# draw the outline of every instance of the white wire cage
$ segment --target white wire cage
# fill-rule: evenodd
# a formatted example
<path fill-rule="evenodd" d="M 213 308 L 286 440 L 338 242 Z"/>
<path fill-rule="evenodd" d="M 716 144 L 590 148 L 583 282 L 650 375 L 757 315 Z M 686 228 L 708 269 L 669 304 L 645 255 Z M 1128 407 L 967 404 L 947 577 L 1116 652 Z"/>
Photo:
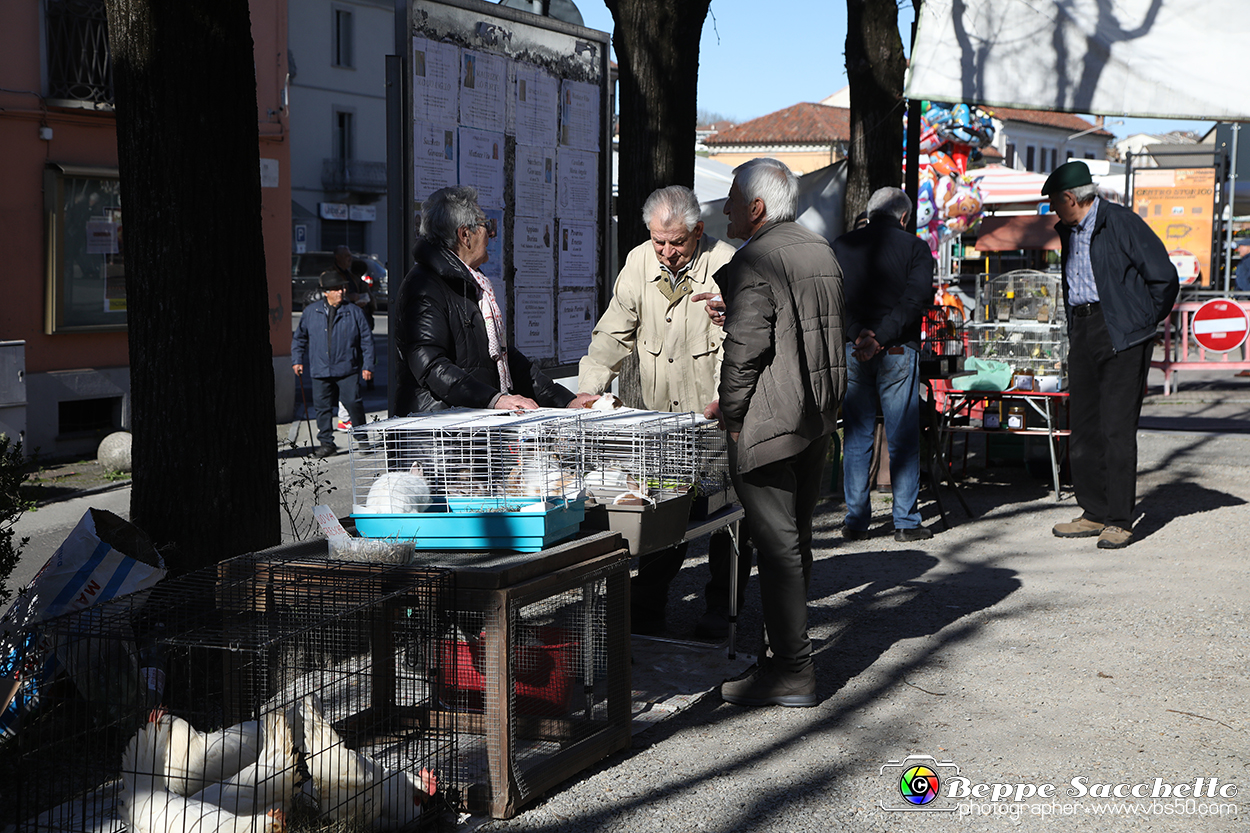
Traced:
<path fill-rule="evenodd" d="M 664 497 L 688 492 L 696 482 L 701 465 L 703 447 L 695 430 L 695 425 L 706 421 L 692 413 L 672 413 L 624 409 L 612 411 L 592 412 L 582 420 L 582 458 L 584 466 L 583 479 L 587 494 L 599 503 L 628 503 L 651 502 Z"/>
<path fill-rule="evenodd" d="M 380 514 L 439 511 L 497 511 L 545 500 L 560 501 L 576 499 L 581 490 L 580 414 L 557 408 L 522 412 L 470 409 L 454 409 L 370 423 L 368 440 L 355 442 L 351 450 L 353 505 L 356 514 Z"/>

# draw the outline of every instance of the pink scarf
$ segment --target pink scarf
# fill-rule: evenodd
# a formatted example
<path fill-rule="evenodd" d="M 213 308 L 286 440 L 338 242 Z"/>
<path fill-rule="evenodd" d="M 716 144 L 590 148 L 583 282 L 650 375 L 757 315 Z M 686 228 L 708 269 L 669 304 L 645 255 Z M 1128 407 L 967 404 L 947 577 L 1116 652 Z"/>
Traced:
<path fill-rule="evenodd" d="M 489 347 L 489 354 L 497 363 L 502 393 L 510 393 L 513 385 L 508 364 L 505 326 L 503 316 L 490 280 L 476 269 L 468 269 L 481 290 L 479 306 L 485 320 Z"/>

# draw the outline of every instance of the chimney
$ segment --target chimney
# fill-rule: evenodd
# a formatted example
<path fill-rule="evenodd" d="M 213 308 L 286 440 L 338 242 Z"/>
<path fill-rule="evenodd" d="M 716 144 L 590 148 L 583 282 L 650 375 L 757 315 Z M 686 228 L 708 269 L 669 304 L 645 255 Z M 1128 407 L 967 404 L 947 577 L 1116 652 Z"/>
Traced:
<path fill-rule="evenodd" d="M 1101 115 L 1097 115 L 1095 119 L 1095 124 L 1097 128 L 1103 128 L 1105 121 L 1105 116 Z"/>

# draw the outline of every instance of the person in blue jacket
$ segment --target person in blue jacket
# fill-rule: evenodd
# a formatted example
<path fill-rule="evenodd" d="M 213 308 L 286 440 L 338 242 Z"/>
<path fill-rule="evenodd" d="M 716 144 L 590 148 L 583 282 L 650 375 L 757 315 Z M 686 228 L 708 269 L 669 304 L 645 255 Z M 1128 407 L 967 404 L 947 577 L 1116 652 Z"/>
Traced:
<path fill-rule="evenodd" d="M 332 456 L 337 450 L 333 437 L 332 419 L 337 403 L 341 401 L 355 426 L 364 426 L 365 418 L 359 382 L 371 380 L 374 355 L 372 336 L 367 318 L 358 306 L 345 300 L 348 281 L 336 272 L 328 271 L 318 280 L 325 297 L 305 308 L 292 340 L 291 354 L 293 370 L 297 376 L 302 376 L 307 365 L 311 378 L 320 446 L 313 453 L 317 458 Z"/>

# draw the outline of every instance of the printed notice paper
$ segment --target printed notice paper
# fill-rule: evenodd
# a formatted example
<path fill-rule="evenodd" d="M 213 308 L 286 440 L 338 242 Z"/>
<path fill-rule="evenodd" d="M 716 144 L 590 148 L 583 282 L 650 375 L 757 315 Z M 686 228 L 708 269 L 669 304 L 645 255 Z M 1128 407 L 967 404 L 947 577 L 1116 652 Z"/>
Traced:
<path fill-rule="evenodd" d="M 455 125 L 458 120 L 459 50 L 455 45 L 413 37 L 413 116 L 415 120 Z"/>

